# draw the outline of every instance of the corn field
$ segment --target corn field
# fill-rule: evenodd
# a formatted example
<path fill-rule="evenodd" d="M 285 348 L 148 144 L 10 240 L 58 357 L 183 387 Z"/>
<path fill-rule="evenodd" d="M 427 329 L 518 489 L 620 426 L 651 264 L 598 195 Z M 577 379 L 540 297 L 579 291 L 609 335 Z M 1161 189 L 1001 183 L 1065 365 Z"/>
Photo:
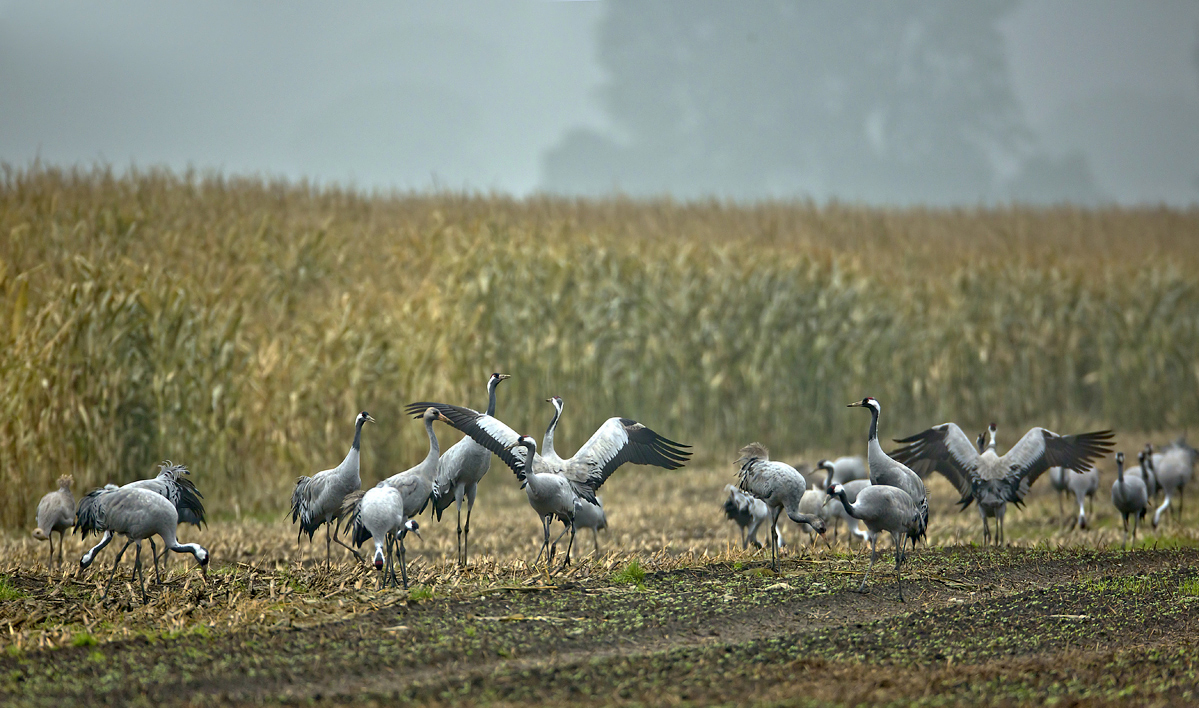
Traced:
<path fill-rule="evenodd" d="M 860 450 L 868 420 L 844 404 L 870 394 L 883 401 L 883 436 L 897 437 L 949 419 L 979 429 L 993 419 L 1009 430 L 1036 423 L 1065 432 L 1109 425 L 1119 432 L 1182 430 L 1199 420 L 1199 212 L 1158 209 L 880 209 L 831 204 L 581 200 L 450 194 L 369 194 L 312 185 L 156 171 L 65 170 L 38 166 L 2 171 L 0 196 L 0 527 L 30 527 L 36 502 L 61 473 L 75 474 L 77 494 L 93 486 L 149 476 L 162 458 L 189 465 L 215 516 L 280 514 L 296 476 L 335 466 L 349 446 L 356 412 L 368 409 L 381 423 L 364 431 L 364 484 L 406 468 L 425 455 L 424 428 L 401 414 L 405 402 L 432 399 L 481 407 L 490 371 L 514 374 L 499 390 L 498 417 L 537 437 L 550 418 L 549 395 L 566 399 L 559 446 L 571 450 L 611 414 L 637 418 L 668 437 L 695 445 L 699 463 L 728 464 L 739 445 L 757 438 L 782 457 L 809 450 Z M 442 427 L 443 448 L 458 435 Z"/>

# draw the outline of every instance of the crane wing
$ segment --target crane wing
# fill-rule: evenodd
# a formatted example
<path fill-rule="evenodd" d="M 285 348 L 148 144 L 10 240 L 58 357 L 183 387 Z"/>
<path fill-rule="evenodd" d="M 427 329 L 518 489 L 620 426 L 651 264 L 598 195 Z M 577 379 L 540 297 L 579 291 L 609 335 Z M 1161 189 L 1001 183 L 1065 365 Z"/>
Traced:
<path fill-rule="evenodd" d="M 409 404 L 404 410 L 418 417 L 430 406 L 441 412 L 450 422 L 453 427 L 471 437 L 476 442 L 495 454 L 515 473 L 520 480 L 524 481 L 524 463 L 526 451 L 523 447 L 512 447 L 521 437 L 515 430 L 496 418 L 468 408 L 433 402 L 420 402 Z"/>
<path fill-rule="evenodd" d="M 964 510 L 973 499 L 973 485 L 977 480 L 977 470 L 979 455 L 974 445 L 961 429 L 955 423 L 944 423 L 909 437 L 894 441 L 907 444 L 891 452 L 890 457 L 905 465 L 922 478 L 934 471 L 941 473 L 957 488 L 961 497 L 958 502 Z"/>
<path fill-rule="evenodd" d="M 1038 477 L 1051 467 L 1061 467 L 1082 472 L 1090 469 L 1092 461 L 1101 458 L 1112 451 L 1114 444 L 1114 434 L 1111 429 L 1075 435 L 1062 436 L 1040 427 L 1036 427 L 1029 430 L 1001 459 L 1008 470 L 1005 478 L 1009 487 L 1009 501 L 1020 501 Z"/>
<path fill-rule="evenodd" d="M 659 466 L 668 469 L 681 468 L 690 458 L 689 446 L 669 440 L 636 421 L 626 418 L 614 417 L 607 420 L 578 451 L 568 462 L 562 473 L 570 482 L 577 495 L 589 502 L 596 503 L 594 493 L 615 470 L 625 463 Z"/>

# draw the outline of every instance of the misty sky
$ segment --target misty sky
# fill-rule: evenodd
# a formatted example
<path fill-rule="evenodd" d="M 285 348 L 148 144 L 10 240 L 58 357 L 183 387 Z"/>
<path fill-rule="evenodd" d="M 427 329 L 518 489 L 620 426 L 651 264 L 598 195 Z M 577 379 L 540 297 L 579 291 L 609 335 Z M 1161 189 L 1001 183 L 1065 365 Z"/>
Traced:
<path fill-rule="evenodd" d="M 22 166 L 37 158 L 52 164 L 164 165 L 345 182 L 366 188 L 462 188 L 516 193 L 570 190 L 547 177 L 547 155 L 582 132 L 619 145 L 636 139 L 615 118 L 611 81 L 636 81 L 609 71 L 614 49 L 600 46 L 611 7 L 606 2 L 513 2 L 307 3 L 208 2 L 204 4 L 0 2 L 0 161 Z M 1097 0 L 1026 1 L 1017 4 L 998 22 L 1010 88 L 1037 154 L 1068 165 L 1040 181 L 1052 201 L 1055 175 L 1074 168 L 1098 201 L 1192 203 L 1199 201 L 1199 2 L 1101 2 Z M 1022 169 L 1020 158 L 999 156 L 992 161 L 996 191 L 982 198 L 1000 198 L 1004 182 Z M 790 196 L 842 197 L 835 181 L 819 190 L 796 178 Z M 866 201 L 889 201 L 888 193 L 865 190 L 845 196 Z M 864 125 L 861 140 L 869 142 L 872 126 Z M 753 184 L 735 195 L 758 194 Z"/>

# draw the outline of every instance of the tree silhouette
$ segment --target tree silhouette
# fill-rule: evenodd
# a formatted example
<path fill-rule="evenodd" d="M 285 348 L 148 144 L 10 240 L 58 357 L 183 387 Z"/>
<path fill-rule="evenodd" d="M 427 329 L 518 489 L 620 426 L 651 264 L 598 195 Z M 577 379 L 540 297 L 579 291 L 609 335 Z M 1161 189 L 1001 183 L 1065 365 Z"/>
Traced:
<path fill-rule="evenodd" d="M 898 2 L 611 3 L 600 30 L 600 61 L 611 77 L 601 96 L 619 139 L 585 130 L 572 131 L 544 157 L 545 187 L 561 191 L 598 194 L 616 188 L 631 194 L 671 193 L 685 197 L 715 194 L 735 197 L 796 196 L 895 203 L 962 203 L 1007 196 L 996 175 L 996 163 L 1020 163 L 1035 145 L 1010 86 L 1003 41 L 995 25 L 1015 4 L 1014 0 L 963 3 L 906 0 Z M 1054 172 L 1088 179 L 1085 165 Z"/>

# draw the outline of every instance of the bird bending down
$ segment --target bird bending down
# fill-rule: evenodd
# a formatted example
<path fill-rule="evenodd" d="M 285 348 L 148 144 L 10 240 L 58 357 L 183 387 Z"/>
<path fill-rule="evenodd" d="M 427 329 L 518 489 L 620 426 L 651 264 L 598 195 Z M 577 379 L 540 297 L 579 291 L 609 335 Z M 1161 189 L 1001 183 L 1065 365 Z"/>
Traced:
<path fill-rule="evenodd" d="M 434 514 L 439 522 L 444 510 L 453 502 L 457 507 L 457 524 L 458 566 L 465 566 L 468 556 L 470 521 L 479 483 L 489 470 L 491 462 L 491 452 L 468 436 L 464 436 L 460 441 L 450 447 L 440 457 L 432 491 L 432 505 Z M 486 415 L 494 415 L 496 406 L 496 390 L 500 382 L 511 377 L 507 374 L 492 373 L 487 382 L 488 400 Z M 464 528 L 461 511 L 464 497 L 467 502 L 467 514 Z M 408 411 L 412 413 L 419 413 L 422 411 Z"/>
<path fill-rule="evenodd" d="M 80 531 L 83 539 L 90 533 L 101 534 L 105 529 L 99 517 L 97 504 L 101 496 L 114 489 L 144 489 L 163 496 L 174 505 L 180 523 L 189 523 L 199 528 L 207 519 L 202 500 L 202 495 L 191 481 L 183 475 L 191 475 L 186 466 L 173 464 L 169 459 L 159 464 L 159 471 L 155 477 L 148 479 L 136 480 L 120 487 L 111 484 L 88 493 L 79 502 L 76 513 L 75 530 Z M 158 581 L 158 555 L 154 540 L 149 538 L 155 566 L 156 582 Z M 167 549 L 163 549 L 164 566 Z"/>
<path fill-rule="evenodd" d="M 421 415 L 429 440 L 429 450 L 425 458 L 417 465 L 383 480 L 378 484 L 394 488 L 401 494 L 405 519 L 411 519 L 421 513 L 430 502 L 435 475 L 439 467 L 440 448 L 432 423 L 437 420 L 448 422 L 436 409 L 428 408 Z M 346 495 L 337 516 L 339 526 L 344 523 L 344 529 L 351 529 L 356 526 L 361 505 L 365 492 L 357 490 Z M 401 529 L 397 535 L 402 566 L 406 558 L 404 540 L 407 530 Z"/>
<path fill-rule="evenodd" d="M 330 525 L 337 516 L 346 495 L 360 488 L 360 444 L 363 425 L 368 422 L 374 423 L 375 419 L 363 410 L 356 418 L 354 438 L 350 449 L 341 463 L 333 469 L 322 471 L 311 477 L 305 476 L 298 478 L 292 497 L 291 514 L 293 523 L 299 522 L 298 542 L 304 532 L 308 533 L 311 542 L 316 531 L 323 524 L 326 528 L 326 563 L 331 566 L 331 542 L 335 541 L 352 552 L 356 557 L 362 558 L 357 552 L 332 534 Z"/>
<path fill-rule="evenodd" d="M 868 478 L 855 479 L 845 482 L 837 482 L 835 474 L 836 470 L 835 463 L 823 458 L 817 464 L 815 469 L 822 469 L 826 471 L 826 476 L 821 489 L 826 490 L 838 483 L 842 485 L 850 502 L 854 503 L 861 490 L 871 485 Z M 868 538 L 866 532 L 861 530 L 858 520 L 847 515 L 844 511 L 840 503 L 826 504 L 825 509 L 827 515 L 826 519 L 833 519 L 833 543 L 837 540 L 839 520 L 844 519 L 848 528 L 852 535 L 864 540 Z"/>
<path fill-rule="evenodd" d="M 431 406 L 446 416 L 452 425 L 498 456 L 523 483 L 537 475 L 537 491 L 531 483 L 524 485 L 531 505 L 543 519 L 548 542 L 548 526 L 554 517 L 568 524 L 574 512 L 573 496 L 595 503 L 597 490 L 618 468 L 627 463 L 656 466 L 671 469 L 681 468 L 690 457 L 689 446 L 666 439 L 637 421 L 618 417 L 609 418 L 572 457 L 555 462 L 538 455 L 535 440 L 531 447 L 522 441 L 526 438 L 498 419 L 471 409 L 440 403 L 417 403 L 409 407 Z M 561 478 L 565 483 L 549 479 L 551 475 Z M 569 550 L 564 565 L 570 561 Z M 548 543 L 542 546 L 548 554 Z"/>
<path fill-rule="evenodd" d="M 884 485 L 873 485 L 860 491 L 856 502 L 850 502 L 842 485 L 834 485 L 827 490 L 828 495 L 837 499 L 848 516 L 858 519 L 865 523 L 872 550 L 871 561 L 858 592 L 864 592 L 869 575 L 877 558 L 877 535 L 883 531 L 891 533 L 896 555 L 896 570 L 900 601 L 904 602 L 900 569 L 903 556 L 902 549 L 906 539 L 911 537 L 924 525 L 919 510 L 905 491 L 896 487 Z"/>
<path fill-rule="evenodd" d="M 161 537 L 166 549 L 178 553 L 189 553 L 196 559 L 205 578 L 209 560 L 209 552 L 197 543 L 180 544 L 175 533 L 179 522 L 178 512 L 169 500 L 159 494 L 143 488 L 121 488 L 108 491 L 99 497 L 95 511 L 103 521 L 104 535 L 98 544 L 85 553 L 80 562 L 80 570 L 88 568 L 101 550 L 110 543 L 117 533 L 128 539 L 114 562 L 113 569 L 101 599 L 106 599 L 121 558 L 130 544 L 136 544 L 136 553 L 133 573 L 139 577 L 143 604 L 148 602 L 140 558 L 141 540 L 157 535 Z"/>
<path fill-rule="evenodd" d="M 870 481 L 872 486 L 892 486 L 906 491 L 920 513 L 921 521 L 918 530 L 912 532 L 909 537 L 913 544 L 926 535 L 928 519 L 928 502 L 925 488 L 920 476 L 901 462 L 888 456 L 882 449 L 878 441 L 877 430 L 881 407 L 878 401 L 872 397 L 866 397 L 862 401 L 851 403 L 846 407 L 864 407 L 870 410 L 872 418 L 869 430 L 867 458 L 870 472 Z M 901 544 L 901 555 L 904 548 Z"/>
<path fill-rule="evenodd" d="M 1178 503 L 1177 519 L 1181 520 L 1184 487 L 1191 480 L 1194 465 L 1199 453 L 1181 438 L 1162 450 L 1160 454 L 1153 454 L 1150 459 L 1151 468 L 1155 475 L 1155 479 L 1165 495 L 1163 503 L 1155 511 L 1153 519 L 1153 528 L 1157 527 L 1164 512 L 1170 508 L 1173 499 L 1177 495 Z"/>
<path fill-rule="evenodd" d="M 822 536 L 826 530 L 825 522 L 818 516 L 805 514 L 800 511 L 800 503 L 806 490 L 806 479 L 793 467 L 781 462 L 770 460 L 768 450 L 761 443 L 753 442 L 739 450 L 741 456 L 737 461 L 739 468 L 739 488 L 765 502 L 770 512 L 772 568 L 777 571 L 777 559 L 778 555 L 776 529 L 779 516 L 785 511 L 788 517 L 797 524 L 806 524 Z"/>
<path fill-rule="evenodd" d="M 763 546 L 757 539 L 756 535 L 760 527 L 769 517 L 769 509 L 763 501 L 751 495 L 744 493 L 735 485 L 729 484 L 724 487 L 729 495 L 722 507 L 725 513 L 726 518 L 737 523 L 741 534 L 742 549 L 747 549 L 750 544 L 759 549 Z M 776 527 L 775 532 L 779 539 L 779 547 L 784 545 L 780 530 Z"/>
<path fill-rule="evenodd" d="M 54 563 L 53 532 L 59 532 L 59 556 L 58 561 L 61 566 L 63 558 L 63 540 L 65 531 L 73 526 L 75 519 L 75 503 L 71 488 L 74 478 L 70 475 L 63 475 L 59 478 L 57 490 L 46 494 L 39 502 L 36 514 L 36 526 L 32 533 L 34 539 L 49 541 L 50 545 L 48 566 Z"/>
<path fill-rule="evenodd" d="M 1117 468 L 1117 478 L 1111 489 L 1111 497 L 1113 505 L 1122 514 L 1125 536 L 1121 547 L 1126 549 L 1129 539 L 1129 518 L 1132 517 L 1133 522 L 1131 539 L 1135 543 L 1137 529 L 1140 519 L 1145 516 L 1148 506 L 1148 495 L 1144 477 L 1148 472 L 1142 468 L 1142 476 L 1125 475 L 1123 452 L 1118 452 L 1115 457 Z"/>
<path fill-rule="evenodd" d="M 598 531 L 607 528 L 606 514 L 602 504 L 602 500 L 597 495 L 597 500 L 594 504 L 577 497 L 575 499 L 575 505 L 572 525 L 575 530 L 589 528 L 593 531 L 593 538 L 596 556 L 599 556 Z M 554 542 L 554 546 L 565 534 L 568 529 L 564 530 Z"/>
<path fill-rule="evenodd" d="M 1113 434 L 1110 430 L 1063 436 L 1039 427 L 1032 428 L 1003 456 L 997 456 L 995 446 L 996 424 L 988 426 L 992 441 L 980 455 L 962 430 L 955 423 L 946 423 L 897 441 L 906 445 L 892 452 L 895 459 L 925 473 L 935 470 L 947 478 L 960 491 L 959 503 L 963 510 L 976 501 L 984 529 L 984 544 L 992 541 L 987 518 L 996 518 L 995 544 L 1004 544 L 1004 517 L 1007 503 L 1020 504 L 1037 478 L 1051 467 L 1059 466 L 1069 470 L 1088 470 L 1092 462 L 1111 451 Z"/>
<path fill-rule="evenodd" d="M 404 503 L 400 490 L 381 482 L 373 488 L 364 493 L 358 506 L 358 512 L 353 528 L 353 541 L 355 546 L 360 547 L 369 539 L 373 540 L 375 548 L 373 563 L 376 569 L 381 572 L 378 589 L 385 589 L 389 576 L 393 587 L 398 587 L 394 569 L 394 556 L 400 534 L 410 532 L 420 537 L 418 522 L 405 517 Z M 406 571 L 406 561 L 401 549 L 400 563 L 404 589 L 408 589 L 408 579 Z"/>

